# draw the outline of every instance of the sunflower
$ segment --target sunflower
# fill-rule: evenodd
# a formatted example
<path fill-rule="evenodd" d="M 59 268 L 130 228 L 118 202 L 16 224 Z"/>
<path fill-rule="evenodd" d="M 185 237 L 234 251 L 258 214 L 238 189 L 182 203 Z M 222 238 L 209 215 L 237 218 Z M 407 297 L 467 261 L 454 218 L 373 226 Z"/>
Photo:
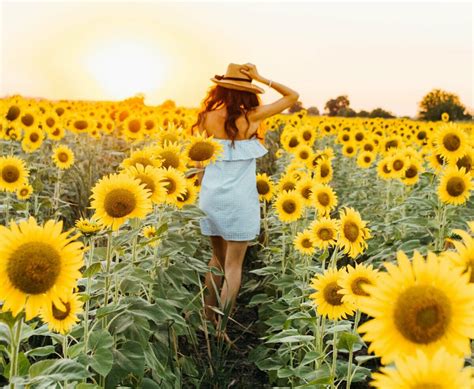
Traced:
<path fill-rule="evenodd" d="M 184 207 L 186 205 L 195 204 L 197 198 L 198 190 L 193 180 L 186 179 L 186 186 L 183 194 L 179 195 L 176 200 L 175 205 L 180 209 Z"/>
<path fill-rule="evenodd" d="M 204 134 L 199 134 L 196 136 L 191 137 L 188 144 L 185 149 L 185 153 L 191 161 L 198 162 L 202 163 L 203 168 L 210 163 L 216 161 L 217 157 L 224 152 L 223 145 L 213 139 L 213 136 L 205 137 Z"/>
<path fill-rule="evenodd" d="M 401 150 L 397 152 L 391 157 L 389 168 L 391 172 L 391 177 L 394 178 L 402 178 L 405 174 L 405 172 L 408 167 L 408 160 L 404 153 Z"/>
<path fill-rule="evenodd" d="M 158 245 L 159 241 L 159 239 L 152 239 L 158 236 L 157 231 L 155 227 L 151 225 L 150 225 L 148 226 L 143 227 L 142 232 L 143 236 L 148 239 L 151 240 L 148 244 L 152 247 L 154 247 Z"/>
<path fill-rule="evenodd" d="M 301 254 L 306 255 L 312 255 L 315 251 L 315 246 L 312 239 L 312 235 L 311 230 L 307 229 L 303 231 L 298 233 L 295 237 L 293 241 L 294 246 L 296 250 L 298 250 Z"/>
<path fill-rule="evenodd" d="M 70 168 L 73 164 L 75 159 L 73 151 L 67 146 L 65 145 L 59 145 L 53 149 L 53 152 L 52 159 L 56 166 L 61 169 L 66 169 Z"/>
<path fill-rule="evenodd" d="M 468 141 L 468 137 L 464 130 L 454 123 L 449 123 L 438 128 L 434 135 L 435 152 L 443 157 L 448 161 L 455 161 L 464 155 L 468 149 L 469 145 Z"/>
<path fill-rule="evenodd" d="M 449 120 L 449 114 L 447 112 L 443 112 L 441 116 L 441 120 L 444 122 L 448 122 Z"/>
<path fill-rule="evenodd" d="M 322 316 L 326 316 L 332 320 L 346 319 L 347 315 L 351 316 L 354 311 L 354 309 L 352 305 L 342 300 L 343 296 L 340 292 L 342 289 L 338 283 L 345 271 L 344 269 L 340 269 L 330 268 L 322 274 L 317 275 L 312 280 L 311 287 L 317 291 L 309 295 L 316 306 L 317 313 Z"/>
<path fill-rule="evenodd" d="M 470 149 L 465 155 L 461 157 L 456 161 L 456 165 L 459 169 L 463 167 L 466 169 L 466 172 L 472 174 L 474 171 L 474 149 Z"/>
<path fill-rule="evenodd" d="M 357 148 L 355 143 L 353 142 L 348 142 L 344 144 L 342 150 L 342 154 L 347 157 L 351 157 L 355 156 L 357 152 Z"/>
<path fill-rule="evenodd" d="M 75 324 L 80 321 L 77 315 L 83 313 L 82 304 L 79 298 L 79 295 L 74 293 L 68 293 L 70 294 L 65 294 L 60 297 L 62 303 L 65 307 L 57 307 L 53 301 L 50 301 L 41 311 L 41 319 L 48 324 L 49 330 L 65 334 L 69 332 Z"/>
<path fill-rule="evenodd" d="M 337 221 L 332 219 L 323 217 L 312 222 L 309 228 L 310 228 L 312 233 L 314 244 L 317 248 L 324 250 L 332 246 L 336 245 L 337 241 L 337 236 L 338 228 Z"/>
<path fill-rule="evenodd" d="M 151 194 L 149 199 L 155 204 L 159 204 L 163 202 L 165 198 L 166 192 L 164 183 L 160 181 L 161 178 L 159 168 L 154 167 L 149 165 L 145 166 L 140 164 L 126 168 L 123 172 L 135 178 L 139 179 L 141 183 L 145 185 L 145 189 L 149 190 Z"/>
<path fill-rule="evenodd" d="M 372 237 L 369 230 L 366 226 L 366 222 L 362 220 L 359 212 L 349 207 L 345 208 L 340 210 L 340 220 L 339 233 L 337 243 L 342 250 L 352 258 L 355 258 L 365 250 L 368 246 L 366 240 Z"/>
<path fill-rule="evenodd" d="M 340 292 L 343 296 L 342 300 L 353 304 L 358 310 L 359 306 L 359 296 L 370 296 L 364 289 L 364 285 L 368 284 L 375 285 L 379 271 L 373 269 L 373 265 L 356 264 L 353 268 L 350 264 L 346 268 L 346 272 L 338 282 L 342 289 Z"/>
<path fill-rule="evenodd" d="M 45 136 L 43 131 L 38 128 L 31 128 L 26 131 L 21 144 L 24 151 L 28 153 L 34 152 L 36 150 L 41 147 Z"/>
<path fill-rule="evenodd" d="M 291 133 L 287 132 L 282 133 L 282 135 L 280 139 L 281 144 L 284 150 L 288 152 L 292 152 L 303 142 L 300 138 L 300 134 L 293 131 Z"/>
<path fill-rule="evenodd" d="M 103 226 L 102 224 L 93 218 L 87 219 L 81 217 L 81 218 L 75 221 L 75 226 L 82 234 L 87 236 L 95 233 L 101 230 L 102 230 Z"/>
<path fill-rule="evenodd" d="M 186 194 L 186 178 L 183 172 L 179 170 L 170 167 L 168 168 L 160 168 L 158 169 L 160 176 L 160 181 L 164 183 L 165 187 L 165 202 L 171 204 L 176 204 L 178 197 Z"/>
<path fill-rule="evenodd" d="M 301 143 L 296 149 L 292 151 L 295 155 L 298 160 L 302 162 L 312 161 L 311 160 L 314 155 L 314 153 L 311 147 L 304 143 Z"/>
<path fill-rule="evenodd" d="M 162 167 L 167 168 L 169 167 L 183 171 L 188 161 L 188 156 L 181 152 L 181 146 L 177 143 L 165 142 L 165 145 L 155 147 L 153 153 L 156 158 L 161 159 L 162 163 Z"/>
<path fill-rule="evenodd" d="M 464 363 L 463 359 L 448 353 L 445 348 L 441 348 L 433 354 L 428 354 L 420 350 L 416 350 L 416 355 L 403 357 L 399 358 L 395 363 L 396 369 L 389 367 L 382 367 L 379 372 L 372 373 L 373 380 L 370 385 L 379 389 L 402 389 L 425 388 L 448 389 L 459 388 L 474 388 L 474 379 L 471 369 L 467 367 L 463 369 Z"/>
<path fill-rule="evenodd" d="M 469 235 L 466 231 L 456 229 L 452 231 L 462 237 L 464 242 L 455 241 L 457 240 L 450 239 L 450 244 L 451 242 L 457 251 L 446 251 L 440 254 L 440 257 L 448 259 L 454 267 L 461 271 L 461 272 L 469 274 L 469 282 L 474 284 L 474 238 Z"/>
<path fill-rule="evenodd" d="M 147 166 L 161 167 L 161 160 L 156 158 L 152 153 L 151 149 L 145 149 L 141 150 L 137 150 L 132 152 L 129 158 L 122 161 L 119 167 L 125 168 L 133 166 L 140 164 L 146 167 Z"/>
<path fill-rule="evenodd" d="M 455 205 L 460 205 L 465 203 L 469 199 L 472 183 L 470 174 L 467 174 L 464 168 L 458 169 L 457 166 L 449 166 L 443 171 L 438 188 L 438 196 L 442 202 Z"/>
<path fill-rule="evenodd" d="M 337 196 L 331 186 L 324 184 L 316 183 L 313 188 L 311 197 L 312 203 L 318 211 L 321 216 L 324 216 L 328 214 L 337 206 L 338 200 Z"/>
<path fill-rule="evenodd" d="M 303 202 L 304 207 L 305 206 L 310 206 L 314 203 L 313 202 L 311 195 L 312 195 L 312 190 L 314 186 L 314 180 L 308 177 L 306 177 L 301 179 L 301 180 L 297 182 L 295 190 L 300 196 Z"/>
<path fill-rule="evenodd" d="M 301 138 L 307 145 L 312 146 L 316 138 L 316 129 L 311 126 L 308 125 L 301 130 Z"/>
<path fill-rule="evenodd" d="M 260 173 L 256 175 L 256 184 L 259 197 L 260 200 L 271 201 L 272 198 L 274 194 L 274 185 L 270 177 L 265 173 Z"/>
<path fill-rule="evenodd" d="M 433 152 L 432 152 L 428 158 L 428 161 L 432 167 L 435 171 L 437 173 L 441 172 L 447 163 L 447 162 L 444 157 L 437 153 Z"/>
<path fill-rule="evenodd" d="M 292 191 L 296 189 L 297 179 L 292 176 L 291 172 L 288 172 L 281 177 L 277 184 L 277 190 L 278 192 L 287 191 Z"/>
<path fill-rule="evenodd" d="M 33 193 L 33 188 L 30 184 L 26 183 L 25 184 L 18 188 L 16 191 L 17 198 L 20 200 L 26 200 L 30 198 L 32 193 Z"/>
<path fill-rule="evenodd" d="M 300 196 L 294 191 L 283 191 L 278 194 L 273 205 L 276 210 L 278 216 L 281 221 L 285 223 L 290 223 L 300 218 L 302 214 L 303 208 L 303 202 Z"/>
<path fill-rule="evenodd" d="M 327 184 L 332 180 L 333 176 L 333 171 L 330 159 L 329 158 L 324 156 L 320 158 L 316 166 L 314 177 L 315 177 L 316 181 L 322 184 Z"/>
<path fill-rule="evenodd" d="M 404 184 L 407 185 L 412 185 L 416 184 L 419 180 L 420 175 L 424 170 L 421 163 L 418 159 L 410 159 L 407 165 L 407 169 L 405 170 L 404 175 L 401 179 Z"/>
<path fill-rule="evenodd" d="M 391 162 L 391 158 L 392 157 L 386 156 L 379 161 L 377 165 L 377 172 L 378 176 L 384 180 L 388 180 L 392 179 L 392 171 L 390 166 Z"/>
<path fill-rule="evenodd" d="M 13 192 L 23 187 L 27 182 L 29 172 L 24 161 L 18 157 L 12 156 L 4 156 L 0 158 L 0 190 L 11 192 Z"/>
<path fill-rule="evenodd" d="M 44 226 L 38 225 L 35 218 L 29 217 L 28 221 L 10 222 L 10 227 L 0 226 L 0 282 L 2 286 L 0 290 L 0 300 L 4 300 L 3 311 L 11 311 L 14 317 L 25 308 L 26 320 L 30 320 L 39 314 L 40 310 L 52 301 L 60 308 L 64 308 L 59 298 L 73 289 L 77 281 L 81 276 L 80 269 L 83 265 L 83 243 L 74 241 L 79 235 L 69 236 L 72 230 L 62 233 L 63 222 L 47 221 Z"/>
<path fill-rule="evenodd" d="M 151 193 L 141 181 L 127 174 L 111 174 L 100 179 L 93 188 L 91 198 L 92 198 L 91 205 L 95 212 L 95 218 L 105 226 L 111 227 L 114 232 L 127 220 L 131 218 L 138 218 L 143 219 L 152 210 L 152 204 L 150 198 Z"/>
<path fill-rule="evenodd" d="M 122 126 L 122 133 L 127 139 L 136 140 L 144 138 L 144 124 L 142 118 L 139 116 L 129 116 L 123 121 Z"/>
<path fill-rule="evenodd" d="M 375 159 L 375 155 L 373 152 L 367 151 L 363 151 L 358 154 L 357 161 L 357 165 L 362 168 L 366 169 L 370 167 L 374 161 Z"/>
<path fill-rule="evenodd" d="M 360 296 L 361 311 L 374 318 L 358 327 L 358 331 L 365 334 L 362 339 L 371 342 L 369 351 L 381 356 L 383 364 L 390 363 L 400 355 L 414 355 L 417 349 L 431 354 L 444 345 L 449 353 L 460 356 L 470 354 L 470 338 L 474 338 L 474 285 L 469 283 L 469 276 L 451 267 L 448 261 L 442 261 L 433 253 L 429 251 L 426 262 L 420 253 L 415 250 L 412 263 L 402 251 L 397 252 L 398 264 L 384 263 L 388 273 L 380 273 L 375 285 L 365 284 L 364 288 L 371 297 Z"/>

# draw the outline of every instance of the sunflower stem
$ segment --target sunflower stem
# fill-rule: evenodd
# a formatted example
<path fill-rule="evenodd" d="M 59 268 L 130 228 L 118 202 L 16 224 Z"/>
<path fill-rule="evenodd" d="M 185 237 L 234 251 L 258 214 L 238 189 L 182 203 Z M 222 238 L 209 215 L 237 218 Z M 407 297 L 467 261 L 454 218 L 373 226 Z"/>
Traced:
<path fill-rule="evenodd" d="M 87 299 L 85 303 L 84 317 L 83 321 L 84 333 L 84 354 L 87 355 L 88 349 L 89 325 L 89 319 L 90 301 L 91 295 L 90 297 L 91 283 L 91 276 L 87 277 L 86 287 L 85 294 L 86 292 Z M 94 239 L 90 238 L 89 243 L 90 249 L 89 254 L 87 257 L 87 270 L 93 262 L 94 249 L 95 245 Z"/>
<path fill-rule="evenodd" d="M 332 380 L 331 384 L 331 388 L 336 388 L 335 384 L 335 380 L 337 359 L 337 331 L 334 332 L 333 341 L 333 350 L 331 370 L 331 376 Z"/>
<path fill-rule="evenodd" d="M 15 384 L 11 382 L 13 378 L 17 376 L 18 372 L 18 357 L 21 340 L 21 333 L 23 321 L 23 315 L 21 312 L 19 316 L 11 328 L 11 351 L 10 358 L 11 358 L 9 379 L 10 383 L 10 388 L 15 388 Z M 15 324 L 16 326 L 16 330 L 14 330 Z"/>
<path fill-rule="evenodd" d="M 9 192 L 6 192 L 5 199 L 5 203 L 4 201 L 5 207 L 5 225 L 7 226 L 9 222 L 9 216 L 10 200 L 10 196 Z"/>
<path fill-rule="evenodd" d="M 446 225 L 446 205 L 443 203 L 438 199 L 438 206 L 436 209 L 436 220 L 438 223 L 438 233 L 436 239 L 435 238 L 434 248 L 437 253 L 442 250 L 444 242 L 445 229 Z"/>
<path fill-rule="evenodd" d="M 110 281 L 110 271 L 112 244 L 112 231 L 108 231 L 107 236 L 107 242 L 106 259 L 105 282 L 104 302 L 104 306 L 105 308 L 108 304 L 109 295 Z M 104 316 L 103 321 L 103 328 L 106 328 L 107 324 L 107 316 Z"/>
<path fill-rule="evenodd" d="M 53 199 L 53 213 L 55 220 L 56 218 L 58 213 L 58 211 L 60 192 L 61 170 L 58 167 L 57 172 L 56 183 L 55 183 Z"/>

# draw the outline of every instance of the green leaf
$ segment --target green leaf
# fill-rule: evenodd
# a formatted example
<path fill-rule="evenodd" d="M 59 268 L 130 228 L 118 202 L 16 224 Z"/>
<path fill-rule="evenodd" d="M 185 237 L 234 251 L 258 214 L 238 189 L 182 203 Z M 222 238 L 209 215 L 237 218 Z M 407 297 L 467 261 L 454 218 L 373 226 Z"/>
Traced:
<path fill-rule="evenodd" d="M 101 270 L 101 263 L 97 262 L 98 263 L 94 263 L 86 269 L 83 273 L 83 277 L 86 278 L 92 277 L 94 275 L 100 272 Z"/>
<path fill-rule="evenodd" d="M 123 344 L 121 348 L 117 350 L 114 350 L 114 356 L 115 362 L 122 370 L 126 372 L 131 373 L 139 377 L 143 376 L 144 370 L 145 359 L 144 358 L 144 352 L 142 347 L 139 342 L 133 341 L 128 341 Z"/>
<path fill-rule="evenodd" d="M 339 338 L 337 344 L 337 348 L 340 349 L 344 349 L 349 351 L 353 349 L 354 344 L 358 343 L 359 341 L 359 336 L 356 335 L 350 332 L 344 332 L 339 335 Z"/>
<path fill-rule="evenodd" d="M 90 334 L 90 338 L 88 340 L 88 348 L 92 351 L 92 355 L 89 359 L 90 366 L 97 372 L 103 376 L 107 376 L 111 369 L 114 361 L 112 349 L 113 351 L 114 342 L 113 338 L 106 329 L 101 329 Z"/>
<path fill-rule="evenodd" d="M 55 347 L 52 345 L 47 345 L 49 346 L 39 347 L 35 348 L 28 351 L 25 354 L 30 357 L 35 356 L 46 356 L 51 354 L 55 352 Z"/>

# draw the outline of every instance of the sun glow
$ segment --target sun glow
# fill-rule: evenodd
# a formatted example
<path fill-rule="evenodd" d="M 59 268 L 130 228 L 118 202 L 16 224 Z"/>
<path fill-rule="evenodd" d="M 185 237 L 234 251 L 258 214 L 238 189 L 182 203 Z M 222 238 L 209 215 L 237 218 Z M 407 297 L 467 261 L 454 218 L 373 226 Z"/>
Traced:
<path fill-rule="evenodd" d="M 161 86 L 165 77 L 166 67 L 165 60 L 159 51 L 159 48 L 152 45 L 134 41 L 125 41 L 121 41 L 95 46 L 91 53 L 85 57 L 85 67 L 96 82 L 110 98 L 119 99 L 126 98 L 141 92 L 143 93 L 155 90 Z"/>

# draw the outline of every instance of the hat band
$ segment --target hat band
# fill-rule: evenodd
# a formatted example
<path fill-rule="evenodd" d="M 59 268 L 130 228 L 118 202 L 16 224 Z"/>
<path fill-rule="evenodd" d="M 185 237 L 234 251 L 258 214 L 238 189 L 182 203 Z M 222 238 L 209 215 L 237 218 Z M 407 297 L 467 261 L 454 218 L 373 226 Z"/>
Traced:
<path fill-rule="evenodd" d="M 217 75 L 215 75 L 215 78 L 219 80 L 225 79 L 223 80 L 229 80 L 244 81 L 252 83 L 250 82 L 252 82 L 251 78 L 250 80 L 246 78 L 232 77 L 228 77 Z"/>

